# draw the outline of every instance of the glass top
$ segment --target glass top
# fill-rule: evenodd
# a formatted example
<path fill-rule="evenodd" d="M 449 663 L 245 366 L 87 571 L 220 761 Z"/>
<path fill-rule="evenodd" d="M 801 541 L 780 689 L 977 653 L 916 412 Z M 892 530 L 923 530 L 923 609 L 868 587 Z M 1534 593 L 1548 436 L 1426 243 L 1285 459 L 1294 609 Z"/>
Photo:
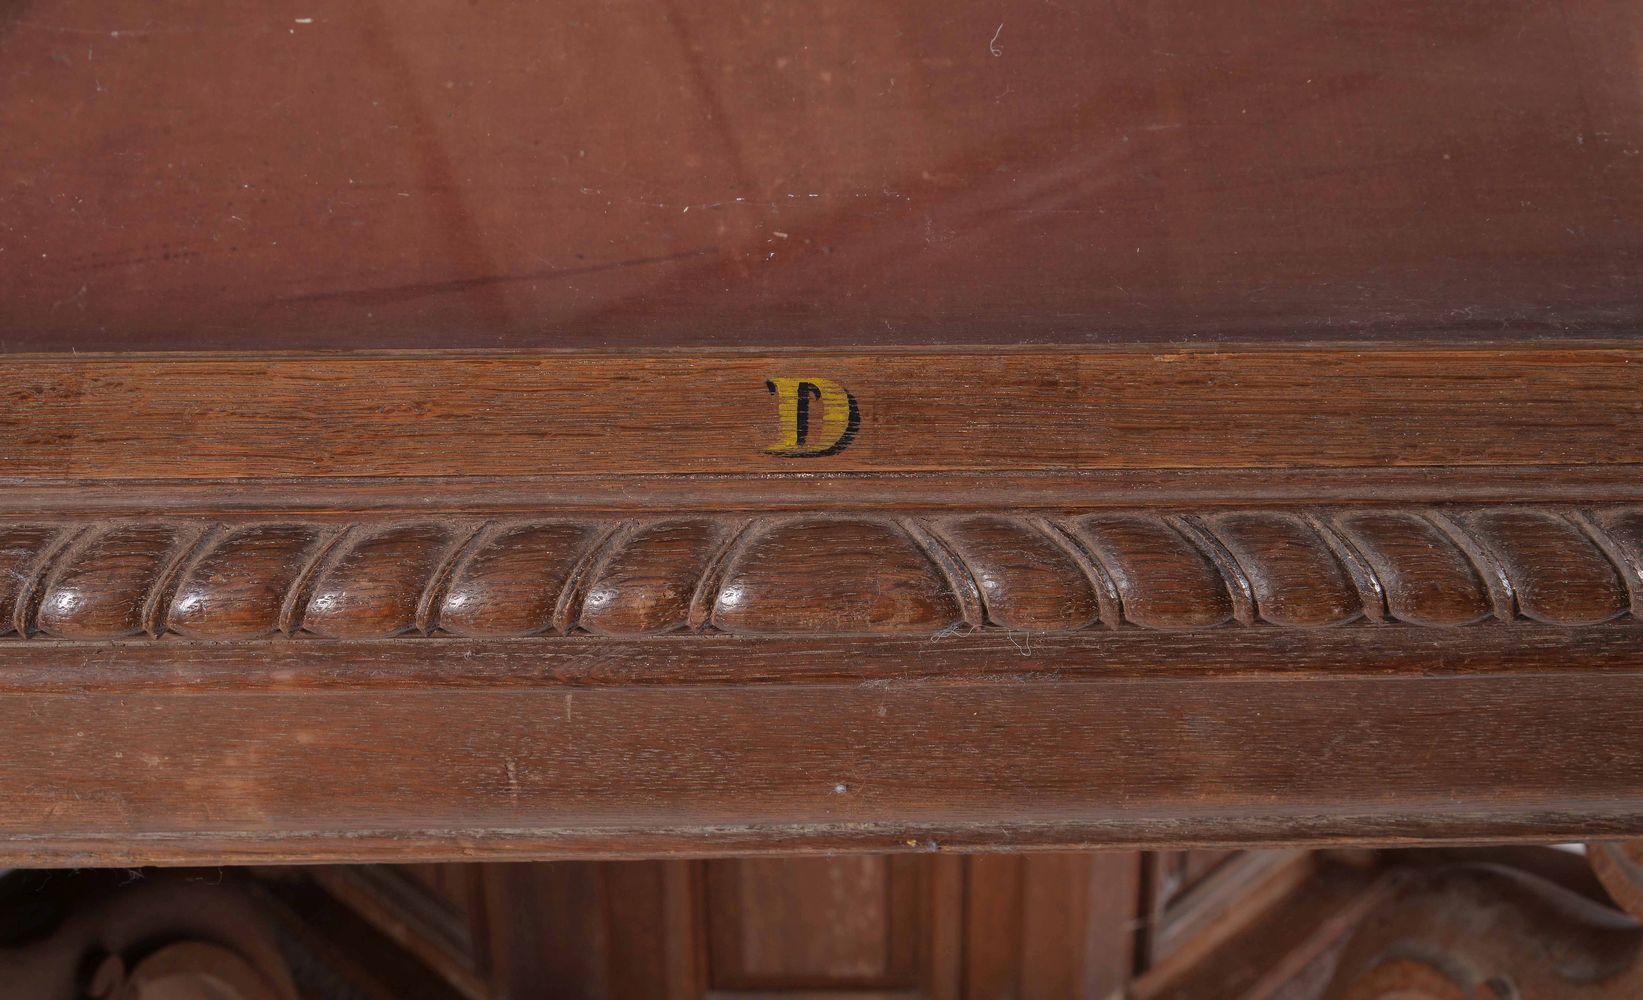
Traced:
<path fill-rule="evenodd" d="M 0 341 L 5 351 L 1087 343 L 1276 339 L 1626 335 L 1643 319 L 1643 4 L 1633 0 L 987 0 L 810 0 L 796 3 L 668 0 L 205 2 L 198 0 L 25 0 L 0 5 Z"/>

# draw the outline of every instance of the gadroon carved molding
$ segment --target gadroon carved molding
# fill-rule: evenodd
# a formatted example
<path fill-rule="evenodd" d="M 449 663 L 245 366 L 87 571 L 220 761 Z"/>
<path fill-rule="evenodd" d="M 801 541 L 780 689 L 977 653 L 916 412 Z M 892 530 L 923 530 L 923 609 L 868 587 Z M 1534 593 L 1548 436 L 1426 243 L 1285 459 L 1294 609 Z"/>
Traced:
<path fill-rule="evenodd" d="M 946 516 L 746 515 L 623 517 L 414 518 L 202 521 L 183 519 L 11 522 L 0 527 L 0 628 L 7 639 L 101 640 L 132 637 L 238 640 L 306 635 L 359 640 L 415 635 L 502 638 L 586 633 L 616 636 L 692 633 L 849 635 L 932 634 L 987 628 L 1034 632 L 1127 628 L 1178 630 L 1231 626 L 1310 627 L 1389 622 L 1438 628 L 1523 619 L 1574 627 L 1637 616 L 1643 605 L 1643 508 L 1562 509 L 1498 506 L 1462 508 L 1213 510 L 1190 513 L 1107 511 L 1048 516 L 990 512 Z"/>

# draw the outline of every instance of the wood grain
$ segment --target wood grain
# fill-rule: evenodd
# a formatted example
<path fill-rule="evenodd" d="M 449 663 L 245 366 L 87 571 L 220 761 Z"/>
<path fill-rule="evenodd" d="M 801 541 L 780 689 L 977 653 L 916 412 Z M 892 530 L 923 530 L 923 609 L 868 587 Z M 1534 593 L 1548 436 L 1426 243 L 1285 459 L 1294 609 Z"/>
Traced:
<path fill-rule="evenodd" d="M 169 356 L 13 357 L 0 362 L 0 437 L 11 477 L 120 479 L 742 473 L 795 472 L 1322 467 L 1582 465 L 1643 462 L 1643 408 L 1638 391 L 1638 348 L 1619 345 L 1519 346 L 1112 349 L 1107 351 L 946 349 L 829 353 L 386 355 L 254 357 Z M 765 381 L 778 376 L 830 378 L 859 400 L 861 426 L 849 448 L 827 458 L 790 459 L 764 452 L 782 433 Z"/>
<path fill-rule="evenodd" d="M 0 441 L 9 459 L 0 505 L 0 781 L 16 791 L 0 819 L 0 864 L 725 854 L 729 852 L 1624 838 L 1643 835 L 1643 680 L 1643 541 L 1641 352 L 1614 345 L 1487 347 L 811 352 L 685 354 L 9 358 L 0 364 Z M 860 400 L 861 432 L 843 452 L 797 462 L 764 452 L 780 434 L 765 378 L 828 377 Z"/>
<path fill-rule="evenodd" d="M 909 850 L 1225 843 L 1423 842 L 1624 837 L 1643 827 L 1643 672 L 1602 674 L 1550 668 L 1545 673 L 1503 676 L 1372 676 L 1320 679 L 1161 677 L 1131 679 L 739 685 L 427 690 L 357 685 L 335 690 L 154 692 L 81 690 L 0 695 L 9 729 L 0 777 L 11 790 L 0 824 L 0 859 L 9 864 L 118 864 L 181 861 L 450 859 L 856 849 Z"/>
<path fill-rule="evenodd" d="M 1643 665 L 1636 626 L 1590 626 L 1576 630 L 1527 622 L 1462 630 L 1389 625 L 1363 629 L 1287 630 L 1265 628 L 1161 632 L 1135 629 L 1030 635 L 991 629 L 934 636 L 745 636 L 721 634 L 643 637 L 567 636 L 548 641 L 399 638 L 364 641 L 311 638 L 235 642 L 58 640 L 0 643 L 0 692 L 80 692 L 291 691 L 403 688 L 433 691 L 465 688 L 526 689 L 539 685 L 581 687 L 843 683 L 1025 681 L 1067 679 L 1263 677 L 1280 681 L 1398 675 L 1625 674 Z"/>
<path fill-rule="evenodd" d="M 1643 225 L 1643 16 L 1636 2 L 1460 4 L 1418 0 L 1349 15 L 1303 0 L 1096 5 L 1017 1 L 765 5 L 744 18 L 679 3 L 585 5 L 571 24 L 549 3 L 486 10 L 334 0 L 316 19 L 196 11 L 161 24 L 136 0 L 33 0 L 0 22 L 0 488 L 0 861 L 390 858 L 886 847 L 1643 836 L 1638 706 L 1643 665 Z M 1030 990 L 1030 970 L 975 981 Z M 1000 897 L 1045 891 L 1003 875 Z"/>

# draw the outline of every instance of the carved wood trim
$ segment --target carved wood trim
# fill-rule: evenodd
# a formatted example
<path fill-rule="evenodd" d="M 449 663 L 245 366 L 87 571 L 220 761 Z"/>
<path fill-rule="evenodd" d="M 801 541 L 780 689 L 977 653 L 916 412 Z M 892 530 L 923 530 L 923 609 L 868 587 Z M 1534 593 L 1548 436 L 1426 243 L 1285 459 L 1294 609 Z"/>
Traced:
<path fill-rule="evenodd" d="M 1381 902 L 1358 924 L 1340 956 L 1331 984 L 1321 995 L 1328 1000 L 1482 1000 L 1545 997 L 1631 998 L 1643 988 L 1643 924 L 1540 875 L 1493 863 L 1469 863 L 1432 869 L 1395 871 L 1386 878 Z"/>
<path fill-rule="evenodd" d="M 992 511 L 907 518 L 873 514 L 612 516 L 376 517 L 349 521 L 279 518 L 52 521 L 0 525 L 0 633 L 9 638 L 97 640 L 143 636 L 227 641 L 302 635 L 354 640 L 426 635 L 492 639 L 582 633 L 613 636 L 714 632 L 742 635 L 935 635 L 982 628 L 1037 632 L 1136 628 L 1167 631 L 1244 626 L 1295 628 L 1387 623 L 1436 628 L 1525 620 L 1570 627 L 1636 619 L 1643 604 L 1643 507 L 1498 507 L 1215 510 L 1173 513 L 1113 510 L 1045 516 Z"/>
<path fill-rule="evenodd" d="M 1262 347 L 591 354 L 8 358 L 0 385 L 0 688 L 8 723 L 0 779 L 19 791 L 0 822 L 0 860 L 291 860 L 1013 846 L 1636 837 L 1643 826 L 1635 797 L 1643 553 L 1638 349 L 1622 344 L 1379 346 Z M 860 432 L 844 452 L 801 462 L 767 450 L 783 429 L 767 379 L 826 377 L 860 403 Z"/>
<path fill-rule="evenodd" d="M 13 874 L 3 888 L 6 923 L 4 940 L 0 944 L 0 993 L 8 997 L 125 1000 L 207 997 L 217 1000 L 296 1000 L 311 993 L 298 988 L 296 976 L 315 971 L 293 965 L 288 941 L 276 931 L 254 885 L 239 873 L 133 872 L 80 872 L 70 881 L 46 873 Z"/>
<path fill-rule="evenodd" d="M 1643 921 L 1643 841 L 1634 841 L 1593 843 L 1587 845 L 1587 854 L 1594 872 L 1615 904 L 1638 920 Z"/>

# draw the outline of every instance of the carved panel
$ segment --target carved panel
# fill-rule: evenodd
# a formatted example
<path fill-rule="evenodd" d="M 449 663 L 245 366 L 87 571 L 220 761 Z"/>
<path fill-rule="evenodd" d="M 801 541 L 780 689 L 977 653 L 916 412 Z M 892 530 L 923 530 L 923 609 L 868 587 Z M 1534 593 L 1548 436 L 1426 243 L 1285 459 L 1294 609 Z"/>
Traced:
<path fill-rule="evenodd" d="M 312 988 L 320 977 L 298 960 L 256 890 L 242 872 L 218 870 L 213 873 L 78 871 L 66 878 L 55 872 L 11 873 L 0 885 L 0 996 L 22 1000 L 192 1000 L 292 1000 L 313 995 L 341 995 Z"/>
<path fill-rule="evenodd" d="M 1643 989 L 1643 929 L 1636 921 L 1589 898 L 1538 875 L 1497 864 L 1475 863 L 1399 873 L 1387 881 L 1382 900 L 1358 923 L 1338 960 L 1331 984 L 1321 995 L 1328 1000 L 1481 1000 L 1552 997 L 1615 1000 L 1639 996 Z"/>

